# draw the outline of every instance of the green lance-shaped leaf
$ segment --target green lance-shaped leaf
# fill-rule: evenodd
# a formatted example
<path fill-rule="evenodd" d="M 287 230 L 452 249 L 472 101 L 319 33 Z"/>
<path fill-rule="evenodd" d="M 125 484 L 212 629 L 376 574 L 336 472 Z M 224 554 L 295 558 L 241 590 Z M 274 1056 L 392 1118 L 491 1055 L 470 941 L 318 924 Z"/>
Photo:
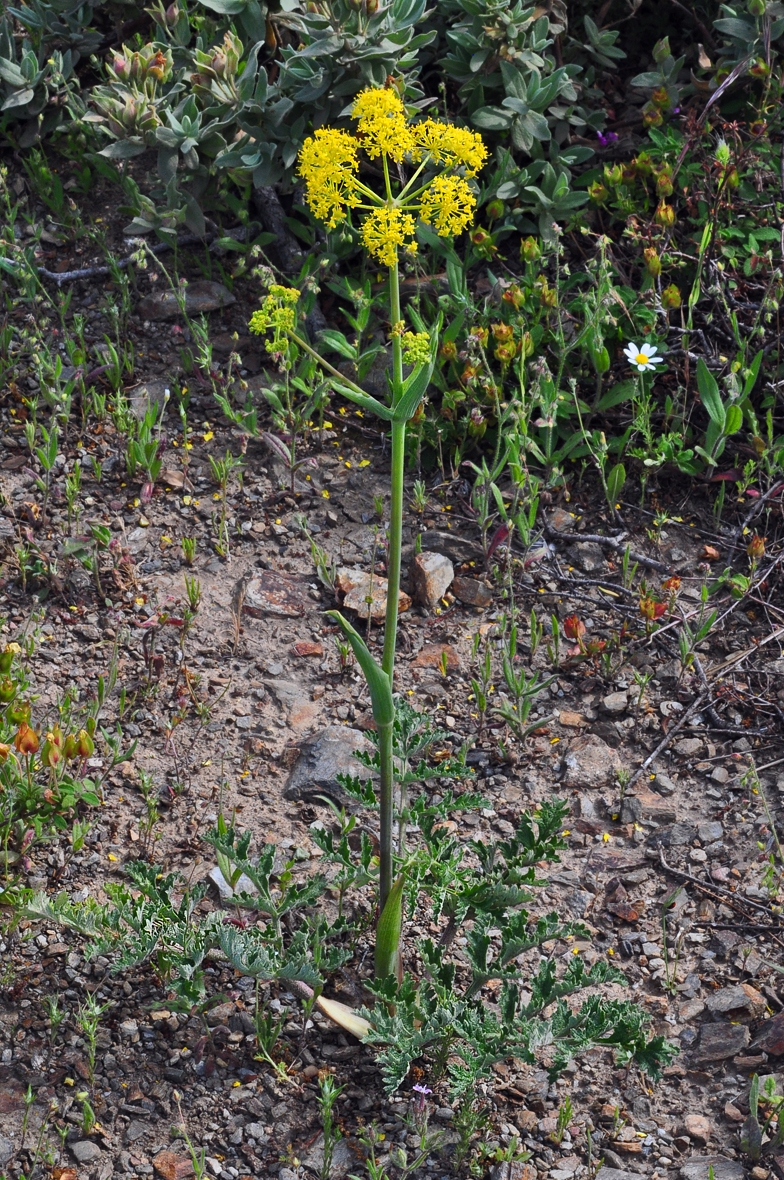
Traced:
<path fill-rule="evenodd" d="M 371 697 L 373 716 L 378 726 L 391 725 L 394 721 L 395 712 L 391 685 L 389 678 L 374 658 L 361 637 L 349 622 L 337 611 L 327 611 L 327 616 L 334 620 L 341 628 L 349 641 L 367 682 Z"/>
<path fill-rule="evenodd" d="M 726 415 L 725 407 L 722 403 L 717 382 L 706 366 L 704 360 L 700 357 L 697 367 L 697 378 L 701 401 L 712 422 L 723 431 L 725 425 Z"/>
<path fill-rule="evenodd" d="M 403 890 L 406 878 L 402 874 L 391 889 L 377 926 L 375 954 L 375 971 L 376 979 L 381 980 L 392 974 L 399 976 L 399 950 L 402 927 Z"/>
<path fill-rule="evenodd" d="M 626 481 L 626 472 L 623 464 L 618 463 L 610 471 L 607 482 L 608 490 L 610 497 L 613 502 L 619 497 Z"/>

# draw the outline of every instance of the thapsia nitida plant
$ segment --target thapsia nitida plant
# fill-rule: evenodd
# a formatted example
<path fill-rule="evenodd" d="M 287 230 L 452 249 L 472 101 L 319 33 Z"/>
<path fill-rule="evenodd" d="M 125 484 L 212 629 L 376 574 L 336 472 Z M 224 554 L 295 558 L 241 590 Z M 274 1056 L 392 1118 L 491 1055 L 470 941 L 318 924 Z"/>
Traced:
<path fill-rule="evenodd" d="M 296 330 L 298 290 L 274 285 L 251 321 L 252 331 L 273 333 L 266 349 L 280 357 L 282 365 L 291 365 L 300 349 L 315 356 L 334 379 L 335 390 L 391 425 L 391 490 L 388 585 L 383 656 L 380 666 L 354 627 L 337 612 L 330 613 L 346 635 L 368 683 L 379 739 L 380 769 L 380 930 L 399 938 L 399 918 L 384 912 L 389 897 L 398 916 L 402 902 L 402 887 L 392 892 L 394 861 L 392 837 L 394 806 L 393 730 L 395 721 L 394 673 L 401 561 L 406 426 L 416 413 L 428 388 L 436 357 L 439 324 L 428 334 L 420 321 L 413 324 L 419 330 L 408 331 L 401 315 L 399 251 L 416 252 L 415 225 L 417 216 L 443 238 L 458 234 L 472 223 L 476 200 L 470 181 L 484 165 L 488 154 L 478 134 L 437 120 L 409 122 L 403 101 L 395 89 L 365 89 L 357 96 L 351 112 L 358 123 L 356 133 L 325 127 L 306 141 L 299 155 L 299 169 L 306 186 L 306 199 L 313 213 L 332 229 L 356 215 L 360 218 L 360 235 L 366 252 L 388 269 L 392 356 L 389 405 L 376 400 L 318 356 Z M 382 167 L 385 186 L 380 196 L 359 177 L 362 156 Z M 404 364 L 414 366 L 404 379 Z"/>

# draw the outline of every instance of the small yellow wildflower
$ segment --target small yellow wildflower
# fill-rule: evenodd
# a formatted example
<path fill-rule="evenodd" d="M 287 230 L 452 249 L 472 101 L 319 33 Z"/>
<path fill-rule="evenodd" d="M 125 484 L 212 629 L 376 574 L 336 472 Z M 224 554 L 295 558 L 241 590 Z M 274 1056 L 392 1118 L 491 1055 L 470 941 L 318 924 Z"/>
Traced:
<path fill-rule="evenodd" d="M 395 266 L 398 248 L 404 248 L 412 253 L 416 253 L 416 244 L 413 238 L 414 230 L 414 217 L 395 208 L 382 207 L 372 211 L 362 225 L 361 234 L 365 248 L 382 263 L 390 267 Z"/>
<path fill-rule="evenodd" d="M 403 359 L 405 363 L 413 365 L 424 364 L 430 359 L 430 338 L 427 332 L 416 333 L 406 332 L 403 336 L 402 341 L 404 348 Z"/>
<path fill-rule="evenodd" d="M 466 181 L 460 177 L 448 176 L 440 176 L 435 178 L 421 196 L 420 215 L 423 221 L 434 226 L 439 236 L 447 236 L 459 233 L 472 223 L 476 202 L 474 195 Z"/>

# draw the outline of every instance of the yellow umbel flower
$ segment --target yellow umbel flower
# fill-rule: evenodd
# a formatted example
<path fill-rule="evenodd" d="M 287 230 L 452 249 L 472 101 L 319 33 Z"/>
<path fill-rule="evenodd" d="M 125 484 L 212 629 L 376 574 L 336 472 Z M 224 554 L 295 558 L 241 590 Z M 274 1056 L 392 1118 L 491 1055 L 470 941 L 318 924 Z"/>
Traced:
<path fill-rule="evenodd" d="M 416 244 L 413 239 L 415 219 L 409 214 L 395 208 L 381 207 L 370 212 L 361 228 L 362 241 L 366 249 L 382 263 L 390 267 L 394 266 L 397 260 L 397 248 L 404 248 L 413 253 L 416 249 Z"/>
<path fill-rule="evenodd" d="M 355 174 L 358 169 L 358 143 L 349 133 L 336 129 L 326 128 L 315 131 L 315 136 L 306 140 L 299 154 L 299 172 L 306 182 L 306 198 L 314 214 L 332 229 L 345 218 L 347 207 L 353 207 L 361 202 L 355 190 Z"/>
<path fill-rule="evenodd" d="M 401 337 L 404 349 L 403 359 L 406 364 L 416 365 L 426 363 L 430 358 L 430 335 L 426 332 L 417 333 L 407 332 Z"/>
<path fill-rule="evenodd" d="M 423 221 L 434 226 L 438 236 L 447 236 L 459 233 L 472 223 L 476 203 L 475 198 L 467 182 L 460 177 L 448 176 L 439 176 L 434 179 L 420 197 L 420 215 Z"/>
<path fill-rule="evenodd" d="M 488 156 L 487 150 L 479 134 L 447 123 L 431 120 L 411 126 L 411 133 L 415 145 L 412 152 L 412 159 L 418 164 L 427 154 L 433 162 L 453 167 L 458 166 L 464 167 L 467 175 L 473 176 L 482 168 Z"/>
<path fill-rule="evenodd" d="M 273 340 L 266 342 L 267 351 L 277 353 L 285 352 L 288 346 L 286 334 L 296 327 L 296 314 L 294 308 L 300 297 L 299 290 L 273 284 L 260 309 L 253 313 L 249 324 L 250 330 L 256 334 L 263 334 L 269 330 L 273 329 Z"/>
<path fill-rule="evenodd" d="M 366 88 L 357 95 L 352 108 L 352 116 L 358 120 L 357 134 L 361 137 L 362 146 L 369 157 L 374 158 L 383 153 L 399 163 L 413 147 L 414 141 L 410 130 L 407 126 L 405 107 L 395 89 Z"/>

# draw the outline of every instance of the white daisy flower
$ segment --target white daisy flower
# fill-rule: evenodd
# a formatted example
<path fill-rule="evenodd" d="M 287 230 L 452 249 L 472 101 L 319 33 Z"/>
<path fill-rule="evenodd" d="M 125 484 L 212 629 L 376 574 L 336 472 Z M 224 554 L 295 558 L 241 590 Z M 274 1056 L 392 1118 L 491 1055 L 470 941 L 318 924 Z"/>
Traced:
<path fill-rule="evenodd" d="M 657 364 L 662 363 L 663 358 L 657 356 L 657 347 L 646 343 L 641 346 L 631 343 L 624 350 L 624 354 L 631 365 L 637 368 L 638 372 L 644 372 L 654 368 Z"/>

